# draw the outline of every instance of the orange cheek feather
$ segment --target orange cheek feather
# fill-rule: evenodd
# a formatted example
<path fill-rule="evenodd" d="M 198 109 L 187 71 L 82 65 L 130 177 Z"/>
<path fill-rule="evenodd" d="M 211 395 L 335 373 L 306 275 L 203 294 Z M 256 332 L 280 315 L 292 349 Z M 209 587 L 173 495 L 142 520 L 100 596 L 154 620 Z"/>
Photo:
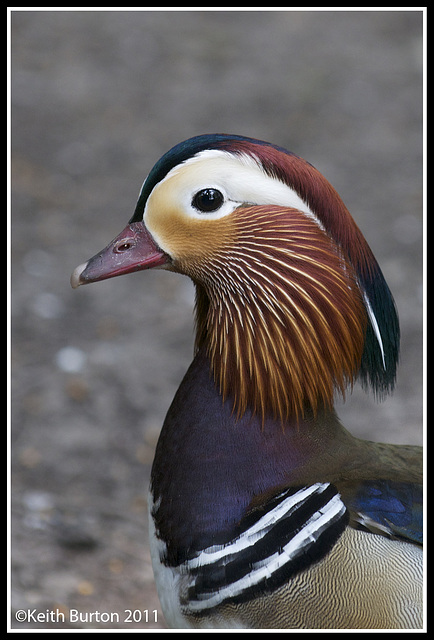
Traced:
<path fill-rule="evenodd" d="M 268 413 L 284 421 L 291 416 L 302 417 L 308 407 L 315 412 L 332 406 L 335 390 L 344 393 L 347 385 L 353 383 L 360 366 L 367 323 L 366 313 L 353 269 L 335 244 L 316 222 L 298 210 L 273 206 L 242 206 L 223 218 L 211 220 L 190 218 L 168 205 L 166 197 L 158 212 L 158 227 L 151 218 L 146 222 L 157 241 L 163 237 L 162 248 L 172 256 L 174 270 L 190 276 L 197 285 L 196 346 L 207 348 L 215 380 L 224 398 L 231 397 L 235 411 L 241 415 L 250 407 L 264 418 Z"/>

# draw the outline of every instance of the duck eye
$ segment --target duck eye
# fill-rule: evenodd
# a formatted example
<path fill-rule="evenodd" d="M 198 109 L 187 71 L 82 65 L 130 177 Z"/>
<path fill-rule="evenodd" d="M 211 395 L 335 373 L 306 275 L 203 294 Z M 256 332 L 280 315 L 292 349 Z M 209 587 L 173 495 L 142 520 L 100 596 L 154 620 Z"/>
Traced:
<path fill-rule="evenodd" d="M 213 212 L 219 209 L 222 205 L 224 201 L 224 196 L 219 190 L 211 188 L 207 188 L 197 192 L 194 196 L 192 202 L 192 206 L 198 210 L 202 212 L 207 213 Z"/>

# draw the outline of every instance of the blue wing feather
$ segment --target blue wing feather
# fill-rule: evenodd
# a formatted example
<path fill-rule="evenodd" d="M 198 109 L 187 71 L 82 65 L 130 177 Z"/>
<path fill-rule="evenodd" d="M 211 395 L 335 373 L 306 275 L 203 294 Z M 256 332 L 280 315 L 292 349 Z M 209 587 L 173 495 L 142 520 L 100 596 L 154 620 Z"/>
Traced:
<path fill-rule="evenodd" d="M 422 486 L 414 483 L 398 482 L 387 480 L 372 480 L 355 484 L 350 493 L 347 486 L 345 492 L 346 496 L 345 502 L 351 514 L 351 521 L 357 525 L 377 533 L 381 532 L 385 534 L 419 544 L 423 544 L 423 495 Z"/>

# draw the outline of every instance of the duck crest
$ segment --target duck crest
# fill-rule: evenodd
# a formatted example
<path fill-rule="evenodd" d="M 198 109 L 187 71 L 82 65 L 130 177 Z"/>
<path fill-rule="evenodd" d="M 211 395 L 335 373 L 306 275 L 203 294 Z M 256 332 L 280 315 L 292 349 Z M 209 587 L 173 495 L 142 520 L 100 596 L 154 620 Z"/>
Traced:
<path fill-rule="evenodd" d="M 315 222 L 298 210 L 268 205 L 239 207 L 233 214 L 235 242 L 232 233 L 230 251 L 224 245 L 205 259 L 210 278 L 204 278 L 201 266 L 201 281 L 197 285 L 196 314 L 196 348 L 206 347 L 216 382 L 224 399 L 232 397 L 234 409 L 240 416 L 249 408 L 264 419 L 270 415 L 284 422 L 294 417 L 300 420 L 308 408 L 316 414 L 321 408 L 332 408 L 335 389 L 344 394 L 346 387 L 354 382 L 360 367 L 367 322 L 367 315 L 354 270 L 335 243 Z"/>

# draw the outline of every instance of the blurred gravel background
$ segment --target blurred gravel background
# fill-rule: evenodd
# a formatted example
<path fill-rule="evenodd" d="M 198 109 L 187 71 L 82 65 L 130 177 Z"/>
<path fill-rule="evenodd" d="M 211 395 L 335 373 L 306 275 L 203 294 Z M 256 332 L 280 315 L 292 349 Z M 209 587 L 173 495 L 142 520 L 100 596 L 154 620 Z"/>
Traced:
<path fill-rule="evenodd" d="M 141 273 L 72 291 L 68 283 L 72 269 L 102 248 L 128 223 L 143 179 L 156 161 L 172 145 L 192 135 L 208 132 L 229 132 L 260 138 L 288 147 L 314 164 L 338 190 L 373 248 L 397 301 L 402 325 L 402 355 L 396 394 L 380 405 L 358 389 L 339 412 L 346 426 L 361 437 L 404 443 L 422 442 L 422 15 L 421 11 L 221 11 L 47 11 L 12 11 L 12 414 L 12 627 L 22 629 L 165 629 L 154 585 L 147 544 L 146 488 L 156 440 L 166 411 L 191 358 L 193 337 L 193 289 L 187 279 L 160 271 Z M 65 612 L 66 622 L 15 622 L 14 613 L 18 610 Z M 70 609 L 80 612 L 82 621 L 67 622 Z M 119 614 L 119 622 L 110 623 L 101 614 Z M 135 611 L 136 623 L 125 622 L 127 610 Z"/>

